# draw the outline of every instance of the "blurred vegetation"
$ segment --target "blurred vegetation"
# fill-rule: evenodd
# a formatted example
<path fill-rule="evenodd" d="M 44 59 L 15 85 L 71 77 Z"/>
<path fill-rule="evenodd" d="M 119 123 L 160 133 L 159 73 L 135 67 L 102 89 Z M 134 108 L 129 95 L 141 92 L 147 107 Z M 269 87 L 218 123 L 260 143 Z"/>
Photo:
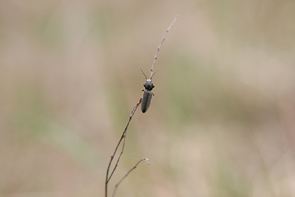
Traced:
<path fill-rule="evenodd" d="M 138 110 L 132 120 L 127 135 L 126 148 L 119 166 L 110 184 L 110 193 L 118 180 L 141 159 L 146 157 L 150 159 L 150 165 L 141 164 L 118 188 L 117 196 L 167 196 L 234 197 L 238 196 L 267 197 L 295 197 L 295 120 L 295 54 L 295 2 L 287 0 L 227 1 L 143 1 L 13 1 L 3 0 L 0 7 L 0 82 L 1 86 L 0 107 L 0 196 L 14 197 L 39 196 L 103 196 L 105 172 L 111 155 L 129 117 L 130 112 L 142 94 L 144 79 L 139 68 L 148 74 L 155 53 L 165 31 L 177 13 L 180 18 L 169 32 L 159 54 L 155 69 L 160 71 L 152 78 L 155 85 L 151 108 L 144 115 Z"/>

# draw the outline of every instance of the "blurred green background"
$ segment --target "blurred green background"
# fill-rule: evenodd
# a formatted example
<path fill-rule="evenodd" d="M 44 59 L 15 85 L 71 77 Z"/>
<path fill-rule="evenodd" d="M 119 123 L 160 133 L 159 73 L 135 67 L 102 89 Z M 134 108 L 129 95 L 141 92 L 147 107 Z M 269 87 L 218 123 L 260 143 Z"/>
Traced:
<path fill-rule="evenodd" d="M 0 196 L 23 197 L 103 196 L 105 174 L 108 162 L 133 108 L 141 95 L 145 79 L 139 68 L 143 69 L 148 76 L 154 55 L 165 31 L 176 15 L 180 14 L 178 20 L 168 34 L 159 54 L 155 69 L 160 71 L 152 78 L 155 86 L 152 104 L 147 113 L 143 114 L 138 110 L 132 120 L 128 132 L 125 150 L 118 168 L 109 185 L 110 194 L 116 182 L 139 160 L 145 157 L 150 158 L 150 166 L 144 162 L 118 187 L 117 196 L 140 197 L 192 197 L 295 197 L 295 191 L 295 2 L 291 0 L 264 0 L 246 1 L 238 0 L 132 1 L 54 0 L 48 1 L 26 0 L 2 0 L 0 4 L 0 117 Z"/>

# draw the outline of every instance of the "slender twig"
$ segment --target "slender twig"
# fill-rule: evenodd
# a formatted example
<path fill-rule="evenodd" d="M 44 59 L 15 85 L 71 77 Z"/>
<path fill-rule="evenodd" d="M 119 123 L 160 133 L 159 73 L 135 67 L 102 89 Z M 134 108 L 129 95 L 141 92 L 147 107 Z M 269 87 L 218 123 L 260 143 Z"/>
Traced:
<path fill-rule="evenodd" d="M 142 98 L 140 98 L 138 102 L 135 106 L 131 112 L 129 119 L 125 128 L 114 151 L 113 155 L 111 155 L 111 158 L 108 165 L 106 174 L 105 183 L 105 197 L 109 196 L 108 195 L 108 184 L 112 177 L 117 167 L 121 157 L 124 151 L 126 138 L 127 130 L 132 118 L 140 103 Z M 157 59 L 157 58 L 160 48 L 165 40 L 166 35 L 171 28 L 174 24 L 178 17 L 178 15 L 177 15 L 166 31 L 160 44 L 157 49 L 151 69 L 151 75 L 150 79 L 152 79 L 153 75 L 157 72 L 154 73 L 153 71 L 154 65 Z M 149 160 L 146 158 L 142 159 L 133 167 L 133 168 L 128 171 L 125 175 L 116 185 L 114 190 L 113 195 L 114 196 L 117 189 L 117 188 L 122 181 L 128 176 L 130 172 L 136 168 L 138 164 L 144 160 L 146 160 L 149 165 Z M 123 139 L 123 141 L 122 148 L 118 158 L 114 167 L 111 172 L 110 174 L 110 171 L 111 165 L 119 147 L 122 142 Z M 147 78 L 145 74 L 143 73 L 145 77 L 146 78 Z"/>
<path fill-rule="evenodd" d="M 115 186 L 112 197 L 114 197 L 117 189 L 120 184 L 129 174 L 130 172 L 131 174 L 131 170 L 132 171 L 137 167 L 139 163 L 145 160 L 146 160 L 148 165 L 149 165 L 149 159 L 148 158 L 144 158 L 140 160 L 136 163 L 136 165 L 131 168 L 121 179 Z"/>
<path fill-rule="evenodd" d="M 117 145 L 114 151 L 113 155 L 111 155 L 111 158 L 109 162 L 106 174 L 105 185 L 105 197 L 107 197 L 108 188 L 108 184 L 113 174 L 117 167 L 120 160 L 121 156 L 123 153 L 125 144 L 126 134 L 129 124 L 137 108 L 141 102 L 141 97 L 138 102 L 135 106 L 131 112 L 131 114 L 128 121 L 126 126 Z M 123 143 L 121 152 L 113 169 L 110 176 L 109 175 L 110 167 L 112 163 L 112 162 L 120 144 L 122 144 L 121 143 L 123 139 Z"/>
<path fill-rule="evenodd" d="M 161 47 L 165 40 L 166 35 L 171 28 L 174 24 L 176 21 L 178 17 L 178 16 L 177 14 L 173 21 L 165 32 L 165 33 L 159 46 L 158 47 L 155 55 L 154 58 L 151 69 L 151 75 L 150 79 L 152 80 L 153 74 L 154 76 L 153 71 L 154 65 L 157 59 L 158 54 Z"/>

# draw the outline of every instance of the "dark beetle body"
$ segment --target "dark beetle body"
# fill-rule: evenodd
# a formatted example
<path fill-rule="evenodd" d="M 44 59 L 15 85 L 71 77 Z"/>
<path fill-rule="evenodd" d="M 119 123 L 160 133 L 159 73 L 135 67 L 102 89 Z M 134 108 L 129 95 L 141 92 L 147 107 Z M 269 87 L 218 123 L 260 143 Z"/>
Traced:
<path fill-rule="evenodd" d="M 151 98 L 152 100 L 153 93 L 152 88 L 153 90 L 154 86 L 151 80 L 149 79 L 147 79 L 146 83 L 144 85 L 145 89 L 142 97 L 141 105 L 141 109 L 144 114 L 148 109 L 151 103 Z"/>
<path fill-rule="evenodd" d="M 141 103 L 141 109 L 144 114 L 148 109 L 151 103 L 151 100 L 153 95 L 153 91 L 145 90 L 144 91 Z"/>

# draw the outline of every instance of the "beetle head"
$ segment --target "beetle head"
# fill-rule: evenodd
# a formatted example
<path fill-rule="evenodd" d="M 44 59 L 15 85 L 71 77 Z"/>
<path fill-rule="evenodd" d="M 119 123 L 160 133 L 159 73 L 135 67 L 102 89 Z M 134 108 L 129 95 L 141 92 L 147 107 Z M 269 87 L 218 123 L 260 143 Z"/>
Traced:
<path fill-rule="evenodd" d="M 150 91 L 154 88 L 154 86 L 151 80 L 149 79 L 147 79 L 144 85 L 145 88 Z"/>

